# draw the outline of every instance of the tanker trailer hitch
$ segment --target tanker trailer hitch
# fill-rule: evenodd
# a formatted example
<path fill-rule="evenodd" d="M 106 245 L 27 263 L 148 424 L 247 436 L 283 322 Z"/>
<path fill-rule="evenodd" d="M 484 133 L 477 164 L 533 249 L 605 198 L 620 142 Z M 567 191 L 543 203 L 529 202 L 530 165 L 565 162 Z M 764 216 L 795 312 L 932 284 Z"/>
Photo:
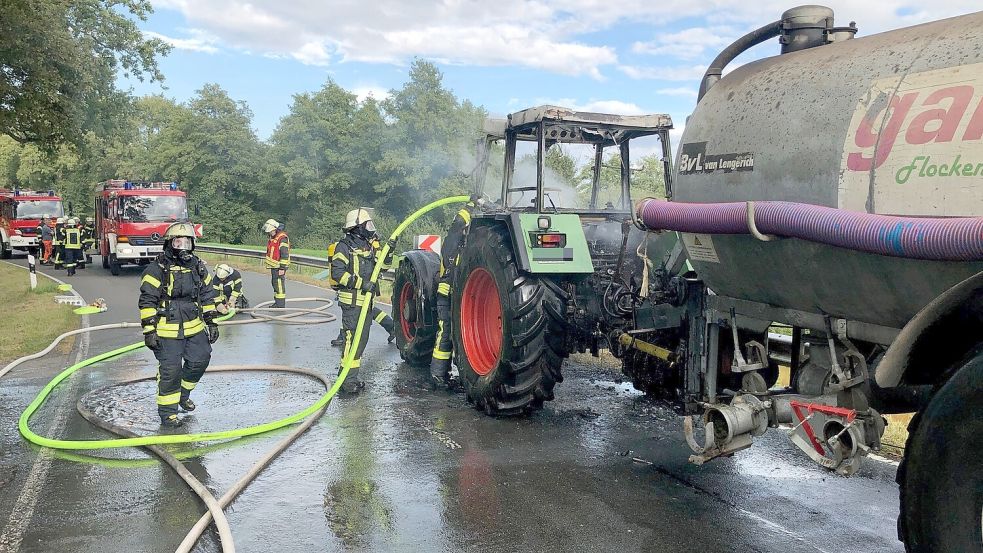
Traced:
<path fill-rule="evenodd" d="M 864 413 L 836 405 L 837 399 L 835 394 L 807 399 L 801 396 L 780 396 L 762 399 L 752 393 L 737 394 L 730 404 L 703 403 L 704 444 L 700 446 L 695 435 L 693 416 L 684 418 L 684 431 L 687 443 L 694 453 L 688 460 L 698 466 L 720 456 L 729 456 L 752 445 L 752 438 L 764 434 L 768 427 L 780 424 L 795 424 L 787 432 L 789 440 L 820 466 L 849 477 L 860 468 L 863 458 L 879 444 L 879 438 L 885 428 L 883 418 L 873 408 Z"/>

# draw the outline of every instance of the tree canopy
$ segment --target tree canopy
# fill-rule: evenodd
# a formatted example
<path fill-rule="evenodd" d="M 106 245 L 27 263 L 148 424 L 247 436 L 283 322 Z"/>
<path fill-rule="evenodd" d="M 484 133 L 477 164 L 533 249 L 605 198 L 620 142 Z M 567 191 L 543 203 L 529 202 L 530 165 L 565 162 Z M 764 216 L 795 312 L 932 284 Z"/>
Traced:
<path fill-rule="evenodd" d="M 166 54 L 170 47 L 158 39 L 144 37 L 130 16 L 143 21 L 152 10 L 149 0 L 6 0 L 0 13 L 0 132 L 21 143 L 30 143 L 50 154 L 65 144 L 83 145 L 87 131 L 102 135 L 116 131 L 125 120 L 130 101 L 129 94 L 117 90 L 115 83 L 119 73 L 140 79 L 163 80 L 157 65 L 157 56 Z"/>

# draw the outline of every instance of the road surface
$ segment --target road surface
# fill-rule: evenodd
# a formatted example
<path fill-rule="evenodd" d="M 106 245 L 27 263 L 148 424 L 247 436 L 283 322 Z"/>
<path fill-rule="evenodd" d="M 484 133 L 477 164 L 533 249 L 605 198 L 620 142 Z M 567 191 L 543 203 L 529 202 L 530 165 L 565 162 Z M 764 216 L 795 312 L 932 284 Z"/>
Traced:
<path fill-rule="evenodd" d="M 462 393 L 429 390 L 425 371 L 406 366 L 376 326 L 363 359 L 364 395 L 334 400 L 324 417 L 282 455 L 226 510 L 239 551 L 623 551 L 902 552 L 895 530 L 898 502 L 894 463 L 871 460 L 852 478 L 842 478 L 813 465 L 774 430 L 748 450 L 699 468 L 689 464 L 680 418 L 622 383 L 619 371 L 583 361 L 568 361 L 554 401 L 530 418 L 492 419 L 468 407 Z M 16 418 L 46 382 L 71 360 L 76 355 L 51 357 L 16 369 L 0 382 L 0 552 L 79 551 L 172 551 L 205 509 L 168 467 L 152 459 L 127 467 L 65 459 L 38 451 L 19 437 Z M 122 379 L 153 375 L 156 367 L 148 350 L 80 371 L 56 393 L 31 425 L 42 434 L 83 439 L 106 437 L 75 413 L 78 397 L 141 431 L 154 431 L 156 417 L 152 383 L 133 384 L 86 396 L 91 391 Z M 322 393 L 321 386 L 303 377 L 278 374 L 206 374 L 193 397 L 199 406 L 187 424 L 190 431 L 225 429 L 270 420 L 302 409 Z M 283 363 L 335 374 L 341 352 L 327 344 L 338 332 L 338 322 L 317 326 L 248 325 L 223 329 L 211 363 Z M 282 436 L 284 432 L 209 447 L 186 465 L 218 496 Z M 90 325 L 136 319 L 140 268 L 126 266 L 119 277 L 111 277 L 97 262 L 69 280 L 87 301 L 105 297 L 111 310 L 91 317 Z M 138 329 L 92 335 L 89 356 L 139 340 Z M 243 271 L 246 294 L 254 304 L 271 297 L 268 276 Z M 288 296 L 332 296 L 329 291 L 289 281 Z M 196 550 L 220 551 L 216 534 L 209 530 Z M 143 452 L 124 450 L 97 453 L 128 459 L 149 459 Z M 67 280 L 63 271 L 44 270 Z"/>

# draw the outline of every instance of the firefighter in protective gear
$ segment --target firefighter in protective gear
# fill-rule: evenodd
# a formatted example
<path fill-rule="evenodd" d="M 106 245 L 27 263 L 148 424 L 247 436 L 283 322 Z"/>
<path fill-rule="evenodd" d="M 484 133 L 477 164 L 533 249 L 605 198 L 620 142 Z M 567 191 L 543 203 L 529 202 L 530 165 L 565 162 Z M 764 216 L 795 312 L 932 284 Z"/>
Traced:
<path fill-rule="evenodd" d="M 64 266 L 67 270 L 67 276 L 74 276 L 76 273 L 76 268 L 81 257 L 82 245 L 81 231 L 75 218 L 69 218 L 66 222 L 63 228 L 63 243 L 64 257 L 63 262 Z"/>
<path fill-rule="evenodd" d="M 46 213 L 41 219 L 41 221 L 36 230 L 37 237 L 41 244 L 40 261 L 42 265 L 49 263 L 51 258 L 52 250 L 53 229 L 50 218 Z"/>
<path fill-rule="evenodd" d="M 377 285 L 369 280 L 374 269 L 378 243 L 373 243 L 376 228 L 370 214 L 364 209 L 354 209 L 347 214 L 344 229 L 346 234 L 342 240 L 338 242 L 331 260 L 331 278 L 337 282 L 338 300 L 342 310 L 342 325 L 346 336 L 345 355 L 355 343 L 355 333 L 361 309 L 365 302 L 370 302 L 372 319 L 382 325 L 393 339 L 395 329 L 393 319 L 387 314 L 371 304 L 377 292 Z M 358 393 L 365 385 L 359 378 L 361 358 L 367 343 L 371 321 L 366 320 L 354 354 L 351 369 L 341 389 L 348 393 Z"/>
<path fill-rule="evenodd" d="M 432 378 L 436 384 L 450 386 L 451 359 L 453 347 L 451 325 L 451 300 L 452 284 L 459 258 L 459 254 L 470 228 L 471 216 L 475 207 L 474 201 L 470 201 L 458 211 L 441 246 L 441 259 L 436 302 L 438 321 L 438 330 L 430 367 Z"/>
<path fill-rule="evenodd" d="M 223 263 L 216 266 L 214 272 L 215 276 L 214 287 L 218 295 L 216 302 L 219 306 L 220 311 L 228 312 L 229 310 L 245 308 L 248 304 L 245 298 L 242 294 L 242 277 L 240 272 L 228 265 Z"/>
<path fill-rule="evenodd" d="M 95 227 L 93 217 L 89 216 L 85 218 L 85 223 L 81 226 L 82 236 L 82 247 L 84 258 L 84 263 L 92 263 L 91 252 L 94 248 L 95 242 Z"/>
<path fill-rule="evenodd" d="M 53 234 L 52 245 L 54 253 L 54 269 L 61 269 L 64 256 L 64 252 L 63 248 L 64 242 L 64 235 L 65 217 L 57 217 Z"/>
<path fill-rule="evenodd" d="M 339 335 L 330 342 L 333 347 L 344 347 L 346 340 L 346 335 L 344 325 L 339 330 Z M 385 316 L 379 308 L 374 308 L 372 313 L 373 321 L 381 326 Z M 328 260 L 333 259 L 338 243 L 334 242 L 328 245 Z M 376 233 L 370 241 L 377 251 L 381 248 L 381 244 Z M 328 282 L 331 289 L 338 291 L 338 283 L 329 274 Z M 389 329 L 389 344 L 395 341 L 395 334 Z"/>
<path fill-rule="evenodd" d="M 206 265 L 194 255 L 195 230 L 190 223 L 173 223 L 164 233 L 164 251 L 143 273 L 138 304 L 146 346 L 153 351 L 159 363 L 157 401 L 162 427 L 180 427 L 182 423 L 178 416 L 179 407 L 188 413 L 196 407 L 189 397 L 209 363 L 213 344 L 219 337 L 218 327 L 214 320 L 218 315 L 216 303 L 217 293 Z"/>
<path fill-rule="evenodd" d="M 269 237 L 264 265 L 271 271 L 271 279 L 274 295 L 274 307 L 281 308 L 285 307 L 285 273 L 290 264 L 289 250 L 290 246 L 289 238 L 283 229 L 282 225 L 273 219 L 268 219 L 264 224 L 262 229 Z"/>

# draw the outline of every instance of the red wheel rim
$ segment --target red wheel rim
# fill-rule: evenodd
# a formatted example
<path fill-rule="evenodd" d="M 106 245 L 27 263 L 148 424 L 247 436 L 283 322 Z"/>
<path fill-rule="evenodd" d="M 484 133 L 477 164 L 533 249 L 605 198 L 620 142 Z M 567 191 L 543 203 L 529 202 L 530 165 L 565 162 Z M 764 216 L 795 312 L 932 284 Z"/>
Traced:
<path fill-rule="evenodd" d="M 486 376 L 497 365 L 501 351 L 503 335 L 502 324 L 502 312 L 498 289 L 493 276 L 487 269 L 477 268 L 468 277 L 462 294 L 461 311 L 461 333 L 464 349 L 472 369 L 477 375 Z"/>
<path fill-rule="evenodd" d="M 412 341 L 415 336 L 416 330 L 416 323 L 415 316 L 412 320 L 408 318 L 409 310 L 415 310 L 414 304 L 415 298 L 415 288 L 411 282 L 405 282 L 401 289 L 399 297 L 400 315 L 400 323 L 403 334 L 407 341 Z"/>

